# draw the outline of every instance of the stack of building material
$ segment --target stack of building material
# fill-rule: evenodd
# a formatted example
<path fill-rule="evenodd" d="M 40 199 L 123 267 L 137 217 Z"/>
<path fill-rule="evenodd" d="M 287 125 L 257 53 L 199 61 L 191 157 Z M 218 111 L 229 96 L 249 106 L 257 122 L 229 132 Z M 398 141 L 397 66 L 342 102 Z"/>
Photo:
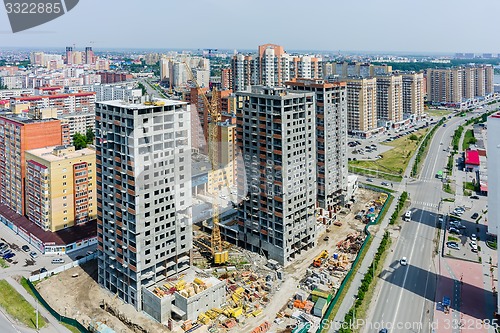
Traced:
<path fill-rule="evenodd" d="M 314 303 L 310 301 L 306 301 L 304 305 L 304 308 L 303 309 L 305 313 L 310 314 L 314 306 Z"/>

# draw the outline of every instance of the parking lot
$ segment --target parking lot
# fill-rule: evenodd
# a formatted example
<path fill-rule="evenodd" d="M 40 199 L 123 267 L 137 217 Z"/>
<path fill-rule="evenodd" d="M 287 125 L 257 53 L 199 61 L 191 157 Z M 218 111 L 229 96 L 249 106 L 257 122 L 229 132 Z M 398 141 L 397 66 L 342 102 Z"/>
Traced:
<path fill-rule="evenodd" d="M 356 160 L 377 159 L 378 156 L 393 148 L 393 147 L 382 144 L 384 142 L 390 142 L 405 135 L 409 135 L 426 126 L 426 121 L 422 121 L 415 124 L 411 124 L 410 127 L 403 129 L 391 129 L 366 139 L 351 137 L 348 138 L 348 160 Z"/>
<path fill-rule="evenodd" d="M 459 209 L 455 210 L 450 212 L 450 214 L 444 217 L 440 218 L 440 222 L 445 224 L 445 234 L 443 248 L 444 255 L 453 258 L 462 259 L 472 261 L 479 262 L 478 248 L 485 247 L 484 240 L 480 239 L 481 230 L 484 226 L 476 223 L 476 219 L 481 215 L 477 212 L 468 208 Z M 472 216 L 477 216 L 477 218 L 472 218 Z"/>
<path fill-rule="evenodd" d="M 42 269 L 50 270 L 70 262 L 86 255 L 88 251 L 95 251 L 96 245 L 90 246 L 71 253 L 68 255 L 56 255 L 58 254 L 45 255 L 30 245 L 6 226 L 0 222 L 0 243 L 4 243 L 3 247 L 15 255 L 5 261 L 9 267 L 5 268 L 0 268 L 0 278 L 3 276 L 9 276 L 20 275 L 29 276 L 38 273 Z M 30 255 L 30 253 L 34 253 L 34 255 Z"/>

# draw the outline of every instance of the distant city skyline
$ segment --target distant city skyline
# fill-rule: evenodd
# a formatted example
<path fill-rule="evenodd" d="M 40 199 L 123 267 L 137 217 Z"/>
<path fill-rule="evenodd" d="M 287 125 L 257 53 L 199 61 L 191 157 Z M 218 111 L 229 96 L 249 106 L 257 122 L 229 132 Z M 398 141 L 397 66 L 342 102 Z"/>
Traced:
<path fill-rule="evenodd" d="M 334 52 L 361 52 L 370 50 L 374 53 L 400 52 L 426 54 L 452 54 L 458 52 L 483 53 L 500 53 L 500 37 L 492 26 L 500 9 L 500 2 L 493 0 L 479 0 L 473 4 L 468 1 L 440 2 L 425 0 L 410 4 L 399 0 L 358 0 L 356 4 L 348 2 L 337 3 L 326 0 L 318 0 L 306 6 L 298 0 L 284 2 L 259 0 L 243 3 L 227 0 L 195 0 L 186 5 L 183 1 L 159 2 L 155 5 L 140 6 L 138 2 L 133 0 L 109 1 L 86 0 L 63 16 L 36 28 L 15 34 L 11 33 L 5 9 L 0 11 L 0 43 L 3 47 L 58 48 L 75 44 L 77 48 L 92 46 L 96 49 L 127 48 L 152 49 L 195 49 L 212 48 L 234 50 L 254 50 L 259 44 L 272 43 L 281 45 L 287 50 L 322 50 Z M 462 17 L 467 17 L 470 23 L 463 23 Z"/>

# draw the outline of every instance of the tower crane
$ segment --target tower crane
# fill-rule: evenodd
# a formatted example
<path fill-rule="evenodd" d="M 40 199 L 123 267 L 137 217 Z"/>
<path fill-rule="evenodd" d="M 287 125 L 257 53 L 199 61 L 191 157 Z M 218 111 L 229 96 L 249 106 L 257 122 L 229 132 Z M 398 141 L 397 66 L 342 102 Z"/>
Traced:
<path fill-rule="evenodd" d="M 209 147 L 209 158 L 211 165 L 211 172 L 214 173 L 219 169 L 219 162 L 218 149 L 219 139 L 218 124 L 221 120 L 221 114 L 217 96 L 217 91 L 215 87 L 212 91 L 212 96 L 211 101 L 209 101 L 196 80 L 192 71 L 188 64 L 184 61 L 184 65 L 186 66 L 188 75 L 190 79 L 196 86 L 198 94 L 202 96 L 203 102 L 210 116 L 209 128 L 208 131 L 209 135 L 208 139 Z M 215 264 L 223 264 L 227 262 L 229 256 L 228 251 L 223 250 L 222 242 L 219 225 L 219 207 L 217 202 L 219 198 L 219 193 L 218 186 L 215 186 L 213 190 L 212 213 L 212 221 L 213 225 L 211 237 L 211 249 L 213 258 Z"/>

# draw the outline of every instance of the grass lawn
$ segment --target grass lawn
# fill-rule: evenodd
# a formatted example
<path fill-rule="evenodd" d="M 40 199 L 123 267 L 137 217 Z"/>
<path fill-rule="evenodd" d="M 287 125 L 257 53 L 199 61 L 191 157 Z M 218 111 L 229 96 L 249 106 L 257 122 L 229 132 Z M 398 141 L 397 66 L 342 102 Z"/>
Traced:
<path fill-rule="evenodd" d="M 384 266 L 385 261 L 388 255 L 388 250 L 391 245 L 391 241 L 388 241 L 386 249 L 381 256 L 378 266 L 376 266 L 375 271 L 375 278 L 369 288 L 365 295 L 364 299 L 359 307 L 356 311 L 356 318 L 362 319 L 366 319 L 367 311 L 372 302 L 376 290 L 376 286 L 379 282 L 379 277 L 382 273 Z M 361 331 L 363 330 L 358 330 Z"/>
<path fill-rule="evenodd" d="M 387 180 L 394 182 L 401 182 L 402 180 L 402 176 L 399 176 L 374 170 L 366 169 L 353 166 L 349 165 L 348 168 L 349 172 L 366 176 L 370 177 L 374 177 Z"/>
<path fill-rule="evenodd" d="M 446 110 L 443 110 L 430 109 L 423 112 L 427 113 L 429 116 L 434 117 L 441 117 L 446 116 L 454 112 Z"/>
<path fill-rule="evenodd" d="M 407 167 L 410 160 L 417 148 L 420 141 L 428 130 L 429 129 L 423 129 L 412 134 L 418 136 L 418 140 L 411 140 L 409 139 L 411 135 L 406 136 L 390 142 L 382 144 L 390 146 L 394 148 L 381 154 L 382 158 L 377 160 L 367 161 L 360 160 L 356 161 L 349 161 L 349 166 L 355 167 L 361 169 L 368 169 L 377 172 L 377 170 L 383 173 L 382 178 L 384 173 L 396 176 L 401 176 Z"/>
<path fill-rule="evenodd" d="M 470 129 L 466 131 L 463 142 L 462 146 L 462 150 L 465 151 L 469 148 L 469 145 L 475 143 L 476 141 L 475 137 L 474 136 L 473 131 L 474 130 Z"/>
<path fill-rule="evenodd" d="M 59 323 L 64 326 L 70 331 L 74 333 L 80 333 L 80 330 L 76 328 L 75 327 L 65 323 L 61 322 Z"/>
<path fill-rule="evenodd" d="M 21 286 L 23 286 L 26 291 L 33 297 L 36 298 L 33 292 L 29 286 L 27 282 L 27 279 L 24 277 L 22 277 L 20 282 Z"/>
<path fill-rule="evenodd" d="M 9 267 L 9 266 L 6 261 L 2 258 L 0 258 L 0 268 L 5 268 Z"/>
<path fill-rule="evenodd" d="M 472 191 L 475 191 L 475 187 L 473 183 L 471 182 L 464 182 L 463 185 L 464 189 Z"/>
<path fill-rule="evenodd" d="M 444 192 L 451 194 L 455 194 L 449 183 L 443 183 L 443 188 Z"/>
<path fill-rule="evenodd" d="M 8 282 L 4 280 L 0 280 L 0 305 L 6 310 L 9 315 L 18 320 L 27 326 L 31 328 L 36 328 L 36 317 L 35 310 L 32 305 L 25 300 Z M 46 324 L 42 316 L 40 314 L 38 317 L 39 328 L 44 327 Z"/>

